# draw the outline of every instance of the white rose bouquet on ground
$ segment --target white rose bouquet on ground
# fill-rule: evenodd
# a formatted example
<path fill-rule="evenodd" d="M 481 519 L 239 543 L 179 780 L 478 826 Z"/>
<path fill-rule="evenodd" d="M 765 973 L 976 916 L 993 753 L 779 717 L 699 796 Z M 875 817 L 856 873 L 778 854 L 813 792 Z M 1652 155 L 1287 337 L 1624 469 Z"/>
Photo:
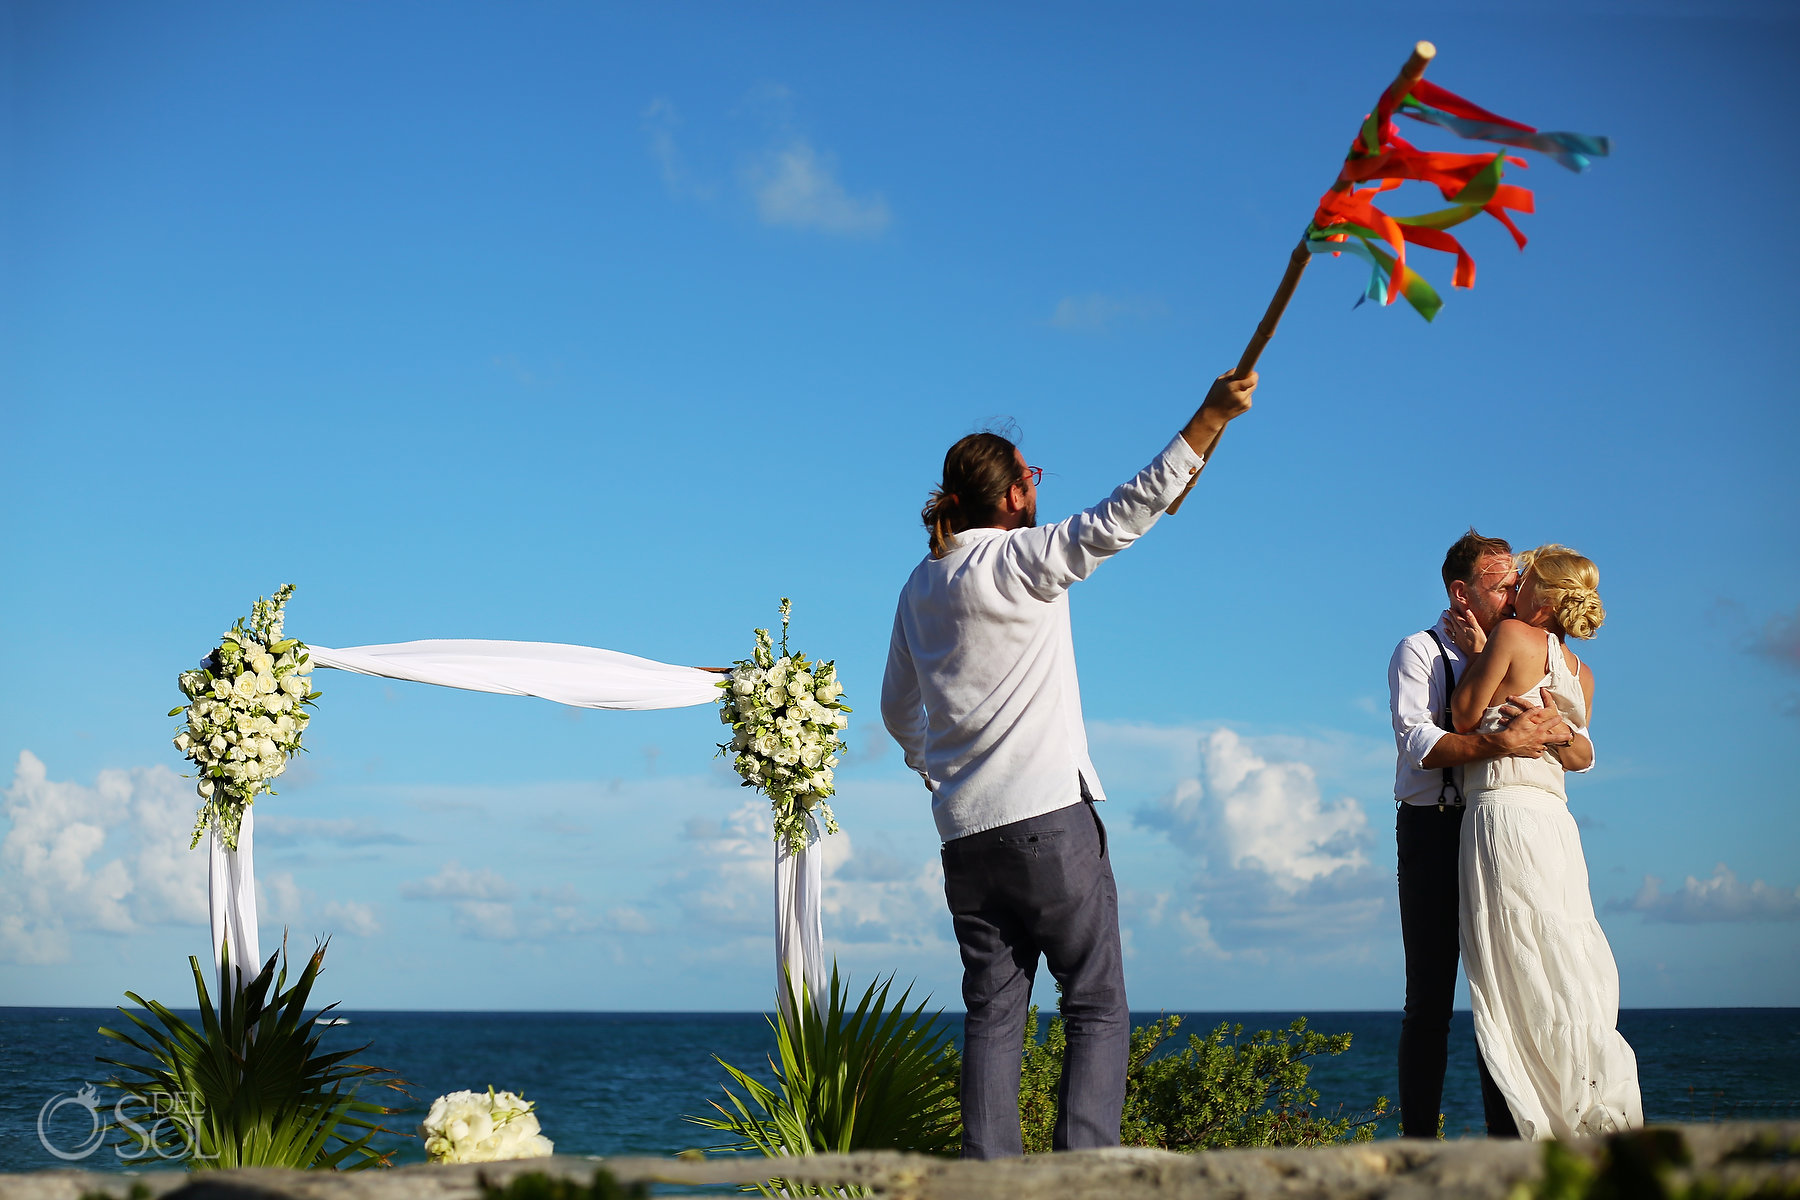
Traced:
<path fill-rule="evenodd" d="M 834 769 L 845 746 L 840 735 L 852 710 L 842 702 L 843 691 L 833 661 L 810 661 L 802 654 L 789 654 L 787 634 L 791 605 L 785 597 L 780 604 L 782 630 L 779 656 L 767 629 L 755 629 L 756 646 L 752 659 L 737 661 L 727 678 L 718 685 L 722 690 L 720 718 L 734 730 L 731 742 L 719 745 L 721 755 L 730 755 L 744 786 L 753 787 L 769 795 L 774 815 L 774 836 L 798 853 L 808 842 L 808 815 L 818 820 L 828 834 L 839 830 L 827 798 L 834 794 Z"/>
<path fill-rule="evenodd" d="M 243 812 L 262 791 L 274 794 L 271 784 L 301 747 L 301 737 L 319 693 L 311 690 L 309 657 L 304 643 L 283 636 L 284 607 L 295 587 L 286 583 L 269 600 L 257 599 L 248 622 L 240 618 L 196 669 L 182 672 L 177 681 L 189 704 L 170 710 L 169 716 L 186 715 L 172 742 L 198 769 L 197 792 L 201 799 L 190 847 L 196 845 L 209 826 L 217 830 L 227 846 L 235 850 Z"/>
<path fill-rule="evenodd" d="M 459 1163 L 488 1162 L 550 1156 L 554 1149 L 552 1141 L 541 1134 L 533 1103 L 510 1091 L 495 1092 L 491 1085 L 485 1095 L 471 1091 L 455 1092 L 435 1099 L 419 1131 L 431 1163 Z"/>

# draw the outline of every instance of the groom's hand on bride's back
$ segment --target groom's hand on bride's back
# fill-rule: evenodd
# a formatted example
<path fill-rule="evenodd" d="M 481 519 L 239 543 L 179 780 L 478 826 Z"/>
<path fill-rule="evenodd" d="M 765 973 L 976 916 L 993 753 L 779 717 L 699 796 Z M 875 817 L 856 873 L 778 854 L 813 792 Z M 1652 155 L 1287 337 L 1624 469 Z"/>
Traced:
<path fill-rule="evenodd" d="M 1506 756 L 1540 758 L 1548 747 L 1567 745 L 1574 735 L 1554 704 L 1529 705 L 1520 697 L 1508 697 L 1501 714 L 1507 718 L 1507 724 L 1495 735 Z"/>

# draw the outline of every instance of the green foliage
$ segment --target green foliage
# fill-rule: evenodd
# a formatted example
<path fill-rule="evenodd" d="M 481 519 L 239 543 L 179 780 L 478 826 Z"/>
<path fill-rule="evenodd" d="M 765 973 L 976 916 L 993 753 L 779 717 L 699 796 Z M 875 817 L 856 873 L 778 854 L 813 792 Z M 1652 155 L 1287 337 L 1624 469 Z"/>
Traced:
<path fill-rule="evenodd" d="M 718 1060 L 746 1095 L 725 1088 L 730 1108 L 714 1103 L 718 1117 L 688 1117 L 694 1123 L 734 1135 L 738 1141 L 712 1148 L 719 1151 L 756 1151 L 770 1157 L 885 1149 L 954 1155 L 960 1147 L 960 1127 L 955 1100 L 956 1068 L 951 1036 L 934 1015 L 925 1016 L 923 1002 L 909 1012 L 910 987 L 890 1004 L 891 975 L 868 986 L 853 1012 L 834 964 L 827 1005 L 823 1011 L 803 999 L 770 1023 L 776 1033 L 779 1062 L 770 1061 L 777 1083 L 772 1089 L 738 1068 Z M 819 1190 L 796 1184 L 782 1187 L 784 1194 L 808 1194 Z"/>
<path fill-rule="evenodd" d="M 1690 1174 L 1692 1156 L 1680 1133 L 1672 1129 L 1639 1129 L 1608 1136 L 1594 1162 L 1554 1141 L 1544 1144 L 1544 1176 L 1530 1184 L 1520 1183 L 1512 1192 L 1511 1200 L 1773 1200 L 1800 1196 L 1800 1185 L 1776 1169 L 1765 1174 L 1742 1169 L 1749 1164 L 1773 1165 L 1791 1161 L 1800 1146 L 1774 1138 L 1760 1138 L 1721 1161 L 1722 1171 L 1716 1176 Z"/>
<path fill-rule="evenodd" d="M 369 1118 L 397 1111 L 355 1096 L 364 1081 L 399 1090 L 399 1081 L 379 1068 L 345 1061 L 369 1047 L 326 1053 L 319 1048 L 322 1018 L 335 1004 L 309 1017 L 303 1013 L 327 949 L 319 944 L 294 985 L 289 988 L 285 945 L 250 983 L 229 989 L 215 1012 L 198 960 L 190 956 L 201 1019 L 198 1030 L 166 1007 L 126 992 L 154 1021 L 120 1007 L 135 1028 L 125 1031 L 103 1028 L 98 1032 L 138 1050 L 142 1060 L 97 1059 L 121 1071 L 105 1085 L 125 1092 L 114 1127 L 127 1133 L 148 1161 L 156 1155 L 185 1160 L 190 1169 L 266 1166 L 354 1169 L 387 1164 L 387 1157 L 369 1145 L 376 1134 L 389 1132 Z"/>
<path fill-rule="evenodd" d="M 1318 1093 L 1306 1086 L 1310 1058 L 1344 1053 L 1350 1047 L 1351 1034 L 1330 1036 L 1309 1030 L 1303 1017 L 1281 1032 L 1261 1031 L 1243 1041 L 1243 1027 L 1221 1024 L 1205 1038 L 1190 1034 L 1187 1045 L 1172 1053 L 1156 1054 L 1180 1028 L 1182 1018 L 1172 1015 L 1132 1031 L 1121 1143 L 1186 1151 L 1237 1146 L 1307 1146 L 1373 1138 L 1375 1121 L 1386 1111 L 1386 1098 L 1378 1099 L 1369 1114 L 1334 1118 L 1317 1112 Z M 1022 1133 L 1027 1154 L 1051 1150 L 1058 1085 L 1067 1044 L 1062 1018 L 1051 1019 L 1044 1041 L 1038 1041 L 1038 1009 L 1032 1007 L 1026 1026 L 1020 1097 Z"/>
<path fill-rule="evenodd" d="M 479 1180 L 481 1200 L 648 1200 L 649 1188 L 642 1182 L 623 1187 L 605 1168 L 598 1168 L 590 1184 L 584 1184 L 573 1180 L 552 1177 L 538 1171 L 517 1176 L 504 1186 L 495 1185 L 484 1178 Z"/>

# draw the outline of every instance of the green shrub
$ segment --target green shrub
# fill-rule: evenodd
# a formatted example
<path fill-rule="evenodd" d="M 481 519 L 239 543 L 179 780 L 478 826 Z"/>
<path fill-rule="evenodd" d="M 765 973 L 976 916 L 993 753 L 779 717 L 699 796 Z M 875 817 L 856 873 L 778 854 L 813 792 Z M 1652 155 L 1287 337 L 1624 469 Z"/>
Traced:
<path fill-rule="evenodd" d="M 1350 1033 L 1330 1036 L 1309 1030 L 1303 1017 L 1281 1032 L 1261 1031 L 1243 1041 L 1243 1026 L 1220 1025 L 1204 1038 L 1190 1034 L 1186 1047 L 1158 1056 L 1156 1052 L 1174 1037 L 1182 1022 L 1180 1016 L 1171 1015 L 1132 1031 L 1121 1143 L 1186 1151 L 1237 1146 L 1304 1146 L 1373 1139 L 1375 1122 L 1386 1110 L 1386 1098 L 1378 1099 L 1368 1114 L 1332 1117 L 1317 1112 L 1318 1092 L 1306 1087 L 1310 1058 L 1344 1053 L 1352 1043 Z M 1053 1018 L 1042 1042 L 1038 1038 L 1038 1009 L 1033 1005 L 1026 1025 L 1020 1099 L 1022 1133 L 1027 1154 L 1051 1150 L 1058 1084 L 1067 1043 L 1063 1019 Z"/>
<path fill-rule="evenodd" d="M 960 1124 L 955 1103 L 956 1069 L 952 1037 L 935 1014 L 926 1017 L 923 1003 L 908 1012 L 910 987 L 889 1005 L 892 976 L 871 984 L 850 1012 L 847 991 L 834 966 L 827 1003 L 823 1011 L 802 999 L 790 1013 L 769 1020 L 776 1035 L 779 1061 L 770 1060 L 777 1084 L 772 1089 L 733 1065 L 717 1060 L 747 1095 L 725 1088 L 730 1108 L 714 1103 L 718 1117 L 687 1117 L 696 1124 L 735 1135 L 737 1142 L 711 1148 L 718 1151 L 756 1151 L 770 1157 L 883 1149 L 954 1155 L 960 1147 Z M 793 1184 L 785 1194 L 808 1193 L 818 1190 Z"/>
<path fill-rule="evenodd" d="M 398 1111 L 357 1097 L 358 1086 L 367 1082 L 400 1090 L 399 1080 L 378 1068 L 345 1061 L 369 1047 L 326 1053 L 319 1050 L 322 1018 L 335 1004 L 307 1018 L 304 1010 L 327 948 L 319 944 L 292 988 L 287 985 L 286 944 L 250 983 L 225 991 L 216 1013 L 198 960 L 190 956 L 201 1019 L 199 1031 L 164 1006 L 127 992 L 156 1022 L 120 1007 L 135 1030 L 99 1029 L 100 1033 L 140 1051 L 143 1060 L 97 1059 L 121 1071 L 105 1085 L 125 1093 L 114 1128 L 127 1132 L 149 1162 L 154 1156 L 184 1160 L 190 1169 L 266 1166 L 342 1169 L 386 1165 L 387 1157 L 369 1145 L 376 1134 L 389 1132 L 369 1118 Z"/>

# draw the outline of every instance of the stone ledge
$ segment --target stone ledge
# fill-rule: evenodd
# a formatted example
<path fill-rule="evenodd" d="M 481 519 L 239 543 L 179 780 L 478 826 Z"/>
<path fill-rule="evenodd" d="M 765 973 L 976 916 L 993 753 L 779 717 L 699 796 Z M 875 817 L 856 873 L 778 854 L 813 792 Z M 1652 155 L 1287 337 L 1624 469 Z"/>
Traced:
<path fill-rule="evenodd" d="M 1120 1197 L 1177 1200 L 1422 1200 L 1429 1197 L 1505 1200 L 1518 1184 L 1536 1180 L 1544 1170 L 1542 1145 L 1478 1140 L 1439 1142 L 1392 1140 L 1312 1149 L 1240 1149 L 1187 1155 L 1133 1148 L 1087 1151 L 985 1163 L 885 1152 L 809 1157 L 784 1164 L 784 1176 L 805 1183 L 860 1185 L 893 1200 L 1036 1200 L 1115 1200 Z M 0 1200 L 125 1200 L 135 1184 L 160 1200 L 478 1200 L 481 1179 L 500 1184 L 531 1171 L 585 1181 L 602 1165 L 621 1181 L 699 1186 L 744 1184 L 767 1178 L 769 1159 L 742 1156 L 690 1159 L 561 1157 L 460 1167 L 414 1165 L 387 1170 L 341 1173 L 258 1168 L 213 1172 L 154 1171 L 136 1175 L 62 1170 L 0 1175 Z M 1680 1176 L 1760 1185 L 1800 1197 L 1800 1122 L 1675 1125 L 1693 1159 Z M 1591 1140 L 1565 1144 L 1568 1149 L 1594 1161 L 1605 1143 Z M 1761 1157 L 1741 1157 L 1760 1144 Z"/>

